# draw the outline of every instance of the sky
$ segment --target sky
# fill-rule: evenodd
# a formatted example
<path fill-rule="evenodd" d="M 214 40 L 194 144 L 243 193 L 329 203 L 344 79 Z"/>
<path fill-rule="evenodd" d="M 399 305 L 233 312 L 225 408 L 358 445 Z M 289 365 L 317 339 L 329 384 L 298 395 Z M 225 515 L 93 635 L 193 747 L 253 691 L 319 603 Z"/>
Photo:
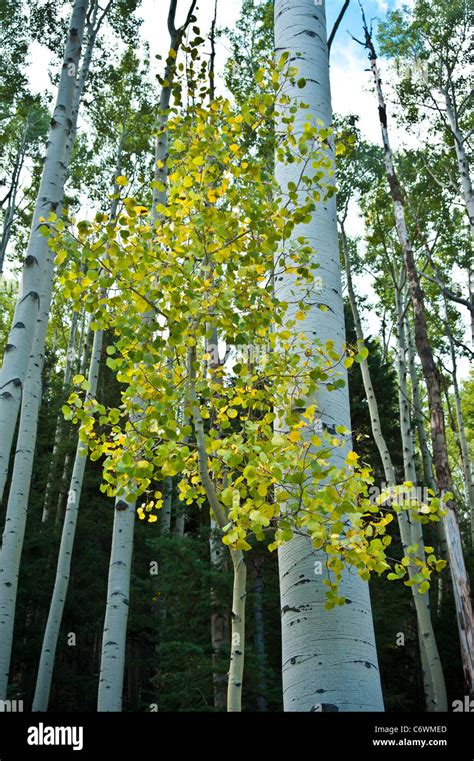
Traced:
<path fill-rule="evenodd" d="M 358 0 L 351 1 L 331 47 L 330 72 L 333 110 L 340 115 L 355 114 L 359 116 L 359 126 L 365 138 L 381 145 L 379 120 L 374 93 L 371 88 L 372 77 L 369 71 L 366 50 L 351 37 L 363 38 L 361 16 Z M 148 44 L 154 73 L 161 73 L 162 64 L 155 58 L 156 54 L 165 55 L 169 46 L 169 41 L 166 22 L 169 0 L 142 0 L 137 15 L 143 19 L 141 34 Z M 50 55 L 45 48 L 36 43 L 31 52 L 29 71 L 32 88 L 38 91 L 51 89 L 48 71 Z M 373 21 L 374 29 L 387 12 L 403 5 L 413 5 L 414 0 L 362 0 L 368 22 Z M 241 12 L 242 0 L 218 0 L 217 22 L 219 27 L 233 27 Z M 214 12 L 214 0 L 198 0 L 195 12 L 203 38 L 210 28 Z M 415 139 L 399 128 L 392 119 L 389 123 L 393 149 L 415 144 Z M 384 82 L 389 118 L 393 108 L 389 64 L 381 58 L 379 64 Z M 225 39 L 218 39 L 216 65 L 218 87 L 224 85 L 219 75 L 229 54 Z M 326 4 L 327 27 L 330 31 L 343 4 L 343 0 L 324 0 Z M 353 207 L 347 225 L 349 235 L 363 235 L 363 220 Z M 374 336 L 379 332 L 379 323 L 374 310 L 368 309 L 364 315 L 366 330 Z M 374 297 L 369 276 L 365 275 L 355 280 L 358 290 L 373 301 Z M 190 0 L 178 0 L 177 24 L 181 24 L 187 13 Z M 465 378 L 468 374 L 468 361 L 460 359 L 460 375 Z"/>

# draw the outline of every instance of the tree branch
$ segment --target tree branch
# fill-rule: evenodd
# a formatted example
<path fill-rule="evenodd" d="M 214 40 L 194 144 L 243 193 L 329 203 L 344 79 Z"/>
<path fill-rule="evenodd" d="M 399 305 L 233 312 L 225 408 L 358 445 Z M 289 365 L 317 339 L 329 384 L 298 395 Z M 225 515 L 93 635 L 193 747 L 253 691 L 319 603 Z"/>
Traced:
<path fill-rule="evenodd" d="M 332 30 L 328 39 L 328 43 L 327 44 L 328 48 L 328 52 L 330 52 L 331 45 L 333 41 L 339 26 L 342 20 L 349 5 L 350 0 L 345 0 L 344 4 L 335 22 Z"/>

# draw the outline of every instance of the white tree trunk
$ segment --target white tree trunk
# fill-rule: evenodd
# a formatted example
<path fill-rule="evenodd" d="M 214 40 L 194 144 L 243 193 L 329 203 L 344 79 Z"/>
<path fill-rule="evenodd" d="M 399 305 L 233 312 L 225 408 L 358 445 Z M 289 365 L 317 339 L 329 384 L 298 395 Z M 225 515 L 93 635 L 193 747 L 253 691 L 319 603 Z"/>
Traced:
<path fill-rule="evenodd" d="M 412 392 L 413 414 L 417 431 L 419 448 L 422 458 L 424 479 L 426 486 L 436 492 L 436 485 L 433 472 L 432 456 L 429 448 L 427 435 L 424 424 L 422 403 L 421 402 L 420 387 L 416 369 L 415 358 L 415 351 L 410 321 L 407 314 L 405 320 L 405 333 L 407 345 L 409 373 L 411 382 Z"/>
<path fill-rule="evenodd" d="M 51 288 L 53 265 L 53 255 L 49 247 L 47 238 L 39 231 L 41 217 L 48 218 L 50 213 L 60 213 L 64 188 L 64 169 L 68 136 L 73 128 L 72 113 L 78 68 L 88 0 L 75 0 L 71 17 L 55 106 L 48 138 L 46 155 L 32 221 L 30 236 L 24 262 L 19 295 L 0 373 L 0 499 L 3 495 L 8 469 L 8 465 L 26 372 L 35 334 L 37 320 L 43 310 Z"/>
<path fill-rule="evenodd" d="M 102 712 L 120 712 L 122 708 L 122 699 L 126 646 L 126 636 L 128 617 L 135 514 L 135 504 L 126 502 L 119 497 L 115 503 L 111 554 L 108 581 L 106 612 L 103 633 L 97 711 Z"/>
<path fill-rule="evenodd" d="M 212 650 L 214 707 L 219 710 L 225 710 L 227 705 L 227 690 L 228 678 L 222 669 L 224 653 L 229 643 L 229 635 L 230 627 L 228 610 L 220 599 L 211 582 L 211 634 Z M 221 532 L 217 528 L 215 520 L 211 517 L 211 530 L 209 539 L 210 557 L 211 566 L 216 574 L 221 574 L 225 572 L 227 555 L 225 546 L 222 542 Z"/>
<path fill-rule="evenodd" d="M 246 579 L 246 565 L 243 552 L 232 550 L 231 555 L 234 570 L 233 579 L 232 624 L 231 649 L 227 694 L 227 712 L 240 712 L 242 707 L 242 690 L 244 666 L 245 644 Z"/>
<path fill-rule="evenodd" d="M 386 173 L 392 199 L 397 234 L 405 261 L 414 319 L 415 339 L 427 387 L 430 412 L 432 450 L 439 494 L 454 491 L 448 456 L 439 374 L 435 364 L 427 327 L 424 300 L 406 222 L 404 200 L 396 171 L 388 133 L 387 113 L 375 49 L 364 16 L 365 44 L 367 48 L 376 91 Z M 466 687 L 471 693 L 474 681 L 474 641 L 472 603 L 470 597 L 470 585 L 465 563 L 458 521 L 452 500 L 445 501 L 443 506 L 448 512 L 443 519 L 456 611 L 462 661 Z"/>
<path fill-rule="evenodd" d="M 55 580 L 46 627 L 43 640 L 32 710 L 37 711 L 47 711 L 55 658 L 65 602 L 69 584 L 72 555 L 88 451 L 87 445 L 78 438 L 78 440 L 62 532 Z M 99 372 L 103 338 L 103 331 L 95 331 L 88 379 L 91 385 L 88 395 L 94 397 L 96 393 Z"/>
<path fill-rule="evenodd" d="M 444 93 L 446 108 L 447 121 L 453 137 L 462 191 L 471 232 L 474 239 L 474 194 L 470 175 L 469 164 L 464 142 L 463 136 L 459 128 L 451 100 L 447 89 Z"/>
<path fill-rule="evenodd" d="M 315 574 L 315 561 L 320 561 L 324 569 L 325 557 L 314 551 L 308 536 L 298 536 L 279 549 L 282 624 L 283 676 L 284 711 L 382 711 L 383 704 L 368 585 L 356 574 L 345 571 L 341 585 L 341 593 L 351 602 L 327 612 L 324 608 L 327 572 Z M 292 98 L 303 98 L 310 108 L 296 117 L 295 134 L 300 133 L 310 114 L 328 124 L 332 122 L 325 12 L 324 4 L 315 4 L 313 0 L 275 0 L 275 42 L 277 59 L 284 51 L 290 51 L 290 62 L 299 67 L 299 75 L 307 80 L 303 90 L 287 88 Z M 334 340 L 336 351 L 341 350 L 345 340 L 336 216 L 335 196 L 317 205 L 310 224 L 299 227 L 294 236 L 304 234 L 315 249 L 322 283 L 321 292 L 315 292 L 315 301 L 327 305 L 327 311 L 321 311 L 316 304 L 307 317 L 302 328 L 307 336 L 312 335 L 323 343 L 330 339 Z M 321 391 L 317 400 L 323 426 L 329 431 L 339 424 L 351 429 L 347 386 L 332 393 Z M 298 184 L 299 169 L 295 163 L 284 167 L 276 163 L 276 177 L 284 188 L 290 180 Z M 275 283 L 279 296 L 286 300 L 292 288 L 292 281 Z M 341 465 L 346 453 L 339 450 L 337 463 Z"/>
<path fill-rule="evenodd" d="M 78 516 L 88 452 L 88 446 L 78 438 L 68 495 L 65 517 L 63 525 L 55 581 L 48 617 L 43 640 L 33 704 L 33 711 L 47 711 L 55 657 L 70 576 L 70 570 Z M 102 330 L 98 330 L 93 333 L 93 340 L 87 379 L 90 385 L 86 398 L 95 398 L 97 391 L 104 334 Z M 123 141 L 125 130 L 123 130 L 118 149 L 115 172 L 115 177 L 121 175 Z M 82 371 L 88 356 L 88 338 L 92 333 L 89 325 L 83 347 L 83 356 L 81 362 Z M 110 210 L 110 220 L 114 221 L 117 215 L 118 199 L 114 197 Z M 70 382 L 70 376 L 66 367 L 65 382 Z M 117 195 L 120 187 L 115 183 L 113 194 Z"/>
<path fill-rule="evenodd" d="M 444 677 L 431 618 L 429 593 L 421 594 L 412 586 L 412 594 L 416 612 L 418 637 L 427 710 L 441 712 L 448 711 Z M 399 396 L 400 424 L 402 443 L 405 481 L 417 486 L 417 477 L 412 434 L 406 359 L 408 349 L 405 330 L 405 311 L 407 307 L 406 288 L 403 284 L 400 289 L 396 289 L 396 299 L 398 334 L 398 349 L 397 372 Z M 409 544 L 417 544 L 419 558 L 425 558 L 422 524 L 410 519 L 407 512 L 398 514 L 404 552 Z"/>
<path fill-rule="evenodd" d="M 25 533 L 28 505 L 35 450 L 39 408 L 41 403 L 42 389 L 41 377 L 44 358 L 42 351 L 48 324 L 43 320 L 39 324 L 36 334 L 24 386 L 24 398 L 21 411 L 16 451 L 7 507 L 0 559 L 0 700 L 6 699 L 12 647 L 16 604 L 20 566 Z M 43 303 L 45 312 L 49 312 L 49 300 Z"/>

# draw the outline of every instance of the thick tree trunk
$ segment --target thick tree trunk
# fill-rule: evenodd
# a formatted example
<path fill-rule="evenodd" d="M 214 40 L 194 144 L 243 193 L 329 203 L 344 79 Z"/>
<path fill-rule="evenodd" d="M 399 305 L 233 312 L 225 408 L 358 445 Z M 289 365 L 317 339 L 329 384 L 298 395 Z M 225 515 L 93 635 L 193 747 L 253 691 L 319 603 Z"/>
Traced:
<path fill-rule="evenodd" d="M 66 147 L 69 134 L 74 128 L 72 117 L 76 79 L 81 50 L 88 0 L 75 0 L 71 17 L 56 101 L 47 144 L 47 150 L 32 222 L 30 237 L 24 261 L 20 291 L 0 373 L 0 499 L 3 495 L 9 460 L 25 377 L 35 334 L 37 319 L 41 317 L 51 289 L 53 265 L 53 255 L 48 245 L 48 240 L 40 231 L 42 217 L 48 219 L 51 214 L 59 214 L 63 200 Z"/>
<path fill-rule="evenodd" d="M 351 602 L 330 611 L 324 609 L 327 572 L 325 568 L 325 556 L 313 550 L 309 537 L 302 535 L 294 538 L 279 549 L 283 664 L 283 698 L 285 711 L 382 711 L 383 705 L 368 585 L 356 574 L 345 571 L 339 592 Z M 309 110 L 296 115 L 295 136 L 299 134 L 310 117 L 319 118 L 328 126 L 332 123 L 325 7 L 310 0 L 275 0 L 275 44 L 277 57 L 289 50 L 291 64 L 299 67 L 299 76 L 307 79 L 304 89 L 287 87 L 291 99 L 302 98 L 309 106 Z M 318 204 L 310 224 L 299 227 L 294 236 L 305 235 L 316 251 L 322 285 L 314 301 L 327 305 L 327 311 L 321 311 L 316 304 L 308 314 L 301 330 L 324 343 L 330 339 L 334 340 L 336 351 L 341 350 L 345 341 L 335 201 L 333 197 Z M 323 426 L 331 431 L 339 423 L 351 430 L 347 386 L 334 392 L 321 391 L 316 402 L 320 411 Z M 290 180 L 298 184 L 299 167 L 295 164 L 284 166 L 276 162 L 276 178 L 284 189 Z M 279 297 L 290 302 L 293 283 L 289 280 L 276 283 Z M 341 466 L 346 453 L 336 449 L 339 459 L 334 463 Z M 315 573 L 317 560 L 321 563 L 322 573 Z"/>
<path fill-rule="evenodd" d="M 378 106 L 387 178 L 393 203 L 397 233 L 405 261 L 414 319 L 415 342 L 422 366 L 428 393 L 433 458 L 436 474 L 437 487 L 440 495 L 454 491 L 448 456 L 440 378 L 434 359 L 428 333 L 423 295 L 405 220 L 404 199 L 395 169 L 389 138 L 387 124 L 387 114 L 377 62 L 375 50 L 367 26 L 365 25 L 366 42 L 378 100 Z M 462 543 L 457 517 L 452 501 L 444 501 L 444 507 L 448 511 L 444 519 L 449 560 L 456 608 L 464 674 L 467 690 L 472 692 L 474 667 L 473 660 L 474 649 L 472 607 L 470 596 L 469 581 L 464 561 Z"/>

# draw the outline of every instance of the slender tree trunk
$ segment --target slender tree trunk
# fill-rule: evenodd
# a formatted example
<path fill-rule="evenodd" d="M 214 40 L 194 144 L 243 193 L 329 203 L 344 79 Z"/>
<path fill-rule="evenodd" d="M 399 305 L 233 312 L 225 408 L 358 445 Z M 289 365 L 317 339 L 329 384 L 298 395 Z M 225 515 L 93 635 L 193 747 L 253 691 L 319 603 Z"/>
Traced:
<path fill-rule="evenodd" d="M 88 447 L 78 436 L 76 451 L 60 545 L 55 581 L 43 640 L 32 711 L 47 711 L 55 658 L 64 608 L 71 574 L 71 563 L 87 458 Z M 88 378 L 91 385 L 88 395 L 94 397 L 96 392 L 100 365 L 103 335 L 102 331 L 95 331 L 94 342 Z"/>
<path fill-rule="evenodd" d="M 240 712 L 242 708 L 242 690 L 244 666 L 245 640 L 246 580 L 246 565 L 243 552 L 238 550 L 232 550 L 231 555 L 234 569 L 233 584 L 231 651 L 227 693 L 227 712 Z"/>
<path fill-rule="evenodd" d="M 446 107 L 446 114 L 449 126 L 453 137 L 462 191 L 472 237 L 474 238 L 474 195 L 469 168 L 469 163 L 465 147 L 464 139 L 458 125 L 453 106 L 448 90 L 444 90 L 444 95 Z"/>
<path fill-rule="evenodd" d="M 347 569 L 344 573 L 339 592 L 351 602 L 328 611 L 324 609 L 327 572 L 324 554 L 313 550 L 308 535 L 295 537 L 279 549 L 283 663 L 283 698 L 285 711 L 382 711 L 383 704 L 368 584 Z M 298 114 L 295 129 L 296 139 L 310 117 L 319 118 L 328 126 L 332 123 L 325 11 L 324 4 L 316 4 L 311 0 L 275 0 L 275 43 L 277 57 L 289 50 L 291 63 L 299 66 L 299 75 L 307 80 L 304 89 L 288 87 L 288 95 L 294 100 L 302 98 L 309 106 L 309 110 Z M 316 250 L 322 286 L 314 300 L 327 306 L 327 311 L 321 311 L 316 304 L 308 314 L 301 330 L 324 343 L 331 338 L 338 352 L 345 342 L 335 202 L 334 196 L 318 204 L 310 223 L 295 230 L 295 237 L 304 234 Z M 324 428 L 331 431 L 340 423 L 350 430 L 349 398 L 347 386 L 334 392 L 321 391 L 316 400 Z M 285 166 L 276 161 L 276 175 L 281 187 L 286 188 L 289 181 L 298 183 L 299 170 L 295 164 Z M 295 300 L 293 283 L 289 278 L 278 284 L 278 297 L 291 302 Z M 342 465 L 346 453 L 340 448 L 334 458 L 334 465 Z M 316 573 L 318 561 L 324 572 Z"/>
<path fill-rule="evenodd" d="M 223 667 L 224 656 L 229 644 L 230 632 L 229 614 L 226 606 L 222 601 L 213 584 L 211 582 L 211 634 L 212 650 L 214 707 L 219 710 L 226 710 L 227 702 L 227 685 L 228 679 Z M 216 574 L 221 575 L 226 569 L 225 547 L 221 540 L 221 534 L 216 525 L 215 521 L 211 518 L 211 532 L 209 540 L 211 566 Z"/>
<path fill-rule="evenodd" d="M 405 323 L 405 332 L 407 341 L 408 361 L 409 372 L 412 390 L 413 415 L 416 427 L 418 438 L 418 442 L 422 459 L 424 480 L 428 488 L 436 492 L 436 485 L 433 473 L 432 458 L 428 443 L 427 436 L 424 425 L 424 419 L 418 378 L 415 361 L 415 349 L 413 343 L 413 339 L 409 317 L 407 312 Z"/>
<path fill-rule="evenodd" d="M 411 588 L 418 622 L 418 636 L 427 711 L 448 711 L 444 676 L 431 619 L 429 593 L 420 594 L 415 586 Z M 396 298 L 398 333 L 398 352 L 397 371 L 399 394 L 400 424 L 402 443 L 405 481 L 412 483 L 414 488 L 418 487 L 413 442 L 406 364 L 407 346 L 405 327 L 405 316 L 407 307 L 405 283 L 401 287 L 396 289 Z M 405 512 L 400 515 L 401 522 L 406 522 L 411 544 L 418 545 L 418 557 L 425 558 L 422 524 L 412 519 Z"/>
<path fill-rule="evenodd" d="M 432 458 L 428 443 L 424 422 L 424 417 L 419 384 L 415 361 L 415 351 L 409 315 L 407 311 L 405 329 L 407 340 L 409 372 L 411 381 L 412 391 L 413 412 L 418 436 L 418 443 L 422 458 L 424 481 L 427 487 L 436 493 L 437 489 L 433 472 Z M 447 582 L 446 575 L 439 573 L 437 580 L 437 598 L 436 607 L 438 618 L 440 617 Z M 443 559 L 448 558 L 446 534 L 443 521 L 439 521 L 437 527 L 439 553 Z"/>
<path fill-rule="evenodd" d="M 102 712 L 120 712 L 122 708 L 122 699 L 126 648 L 125 648 L 129 606 L 130 585 L 135 517 L 135 504 L 126 502 L 118 497 L 115 504 L 111 554 L 109 570 L 106 611 L 103 633 L 97 711 Z"/>
<path fill-rule="evenodd" d="M 32 355 L 28 368 L 24 386 L 24 400 L 22 404 L 16 451 L 7 507 L 0 559 L 0 700 L 6 699 L 10 665 L 20 565 L 25 533 L 28 505 L 35 450 L 39 408 L 41 403 L 42 390 L 41 379 L 44 356 L 40 349 L 44 344 L 48 323 L 42 321 L 35 336 Z M 45 311 L 49 310 L 49 301 L 44 304 Z"/>
<path fill-rule="evenodd" d="M 0 498 L 2 497 L 7 476 L 9 460 L 25 377 L 36 331 L 36 323 L 45 306 L 51 287 L 47 282 L 52 280 L 53 258 L 47 239 L 40 231 L 41 225 L 40 218 L 48 219 L 50 215 L 60 213 L 64 189 L 63 177 L 68 136 L 73 129 L 72 114 L 77 73 L 81 51 L 82 39 L 89 0 L 75 0 L 72 12 L 55 106 L 48 138 L 46 155 L 33 217 L 29 241 L 24 261 L 19 295 L 0 373 Z"/>
<path fill-rule="evenodd" d="M 71 563 L 88 451 L 87 443 L 82 442 L 79 433 L 69 489 L 58 559 L 55 581 L 42 646 L 32 711 L 47 711 L 55 657 L 65 603 L 69 585 L 71 570 Z M 82 363 L 83 365 L 88 354 L 87 347 L 88 343 L 87 336 L 93 336 L 93 340 L 87 379 L 90 385 L 87 397 L 92 398 L 96 397 L 104 334 L 101 329 L 94 332 L 89 329 L 84 343 Z M 121 174 L 122 151 L 124 130 L 118 148 L 115 172 L 115 178 Z M 116 197 L 111 203 L 110 220 L 115 221 L 119 202 Z M 118 194 L 119 186 L 115 183 L 114 194 Z M 71 380 L 66 376 L 65 380 Z"/>
<path fill-rule="evenodd" d="M 173 481 L 171 477 L 165 477 L 163 484 L 163 506 L 161 512 L 160 532 L 164 535 L 169 535 L 171 524 L 172 501 L 173 491 Z"/>
<path fill-rule="evenodd" d="M 405 220 L 404 199 L 395 169 L 389 138 L 387 124 L 387 114 L 374 46 L 364 18 L 365 36 L 365 44 L 369 52 L 369 58 L 376 88 L 387 178 L 393 203 L 397 233 L 405 261 L 414 319 L 415 340 L 427 387 L 430 418 L 433 458 L 439 495 L 454 491 L 448 456 L 440 378 L 434 359 L 428 333 L 423 295 Z M 444 506 L 447 511 L 444 521 L 454 597 L 456 607 L 462 660 L 466 686 L 470 694 L 473 684 L 473 657 L 474 649 L 472 607 L 470 596 L 469 581 L 465 565 L 461 537 L 456 513 L 452 501 L 444 500 Z"/>
<path fill-rule="evenodd" d="M 444 678 L 429 609 L 429 599 L 427 594 L 420 595 L 416 588 L 412 587 L 412 594 L 417 620 L 417 628 L 425 691 L 426 704 L 429 711 L 447 711 L 447 704 Z M 405 479 L 416 483 L 416 473 L 414 465 L 414 454 L 411 450 L 411 440 L 409 414 L 407 399 L 406 368 L 404 364 L 405 346 L 403 315 L 404 310 L 398 289 L 396 291 L 399 334 L 399 353 L 397 367 L 399 387 L 400 417 L 402 432 L 402 443 L 404 451 Z M 361 372 L 370 415 L 372 433 L 382 461 L 386 481 L 389 486 L 396 486 L 396 476 L 389 450 L 382 432 L 378 404 L 373 386 L 367 359 L 363 359 L 360 364 Z M 343 225 L 341 225 L 341 239 L 345 263 L 346 279 L 350 303 L 358 342 L 363 343 L 364 336 L 353 285 L 349 252 Z M 406 512 L 402 511 L 397 516 L 402 546 L 405 555 L 408 546 L 416 541 L 422 543 L 423 537 L 413 528 L 413 524 Z"/>
<path fill-rule="evenodd" d="M 246 592 L 246 566 L 242 551 L 229 548 L 234 570 L 231 634 L 231 654 L 227 692 L 227 712 L 237 712 L 241 710 L 241 699 L 244 663 L 245 645 L 245 614 Z M 222 532 L 228 521 L 226 508 L 221 502 L 209 472 L 205 438 L 204 425 L 197 400 L 193 367 L 195 359 L 195 348 L 189 350 L 187 363 L 188 369 L 188 387 L 196 438 L 198 461 L 201 481 L 216 522 Z"/>

